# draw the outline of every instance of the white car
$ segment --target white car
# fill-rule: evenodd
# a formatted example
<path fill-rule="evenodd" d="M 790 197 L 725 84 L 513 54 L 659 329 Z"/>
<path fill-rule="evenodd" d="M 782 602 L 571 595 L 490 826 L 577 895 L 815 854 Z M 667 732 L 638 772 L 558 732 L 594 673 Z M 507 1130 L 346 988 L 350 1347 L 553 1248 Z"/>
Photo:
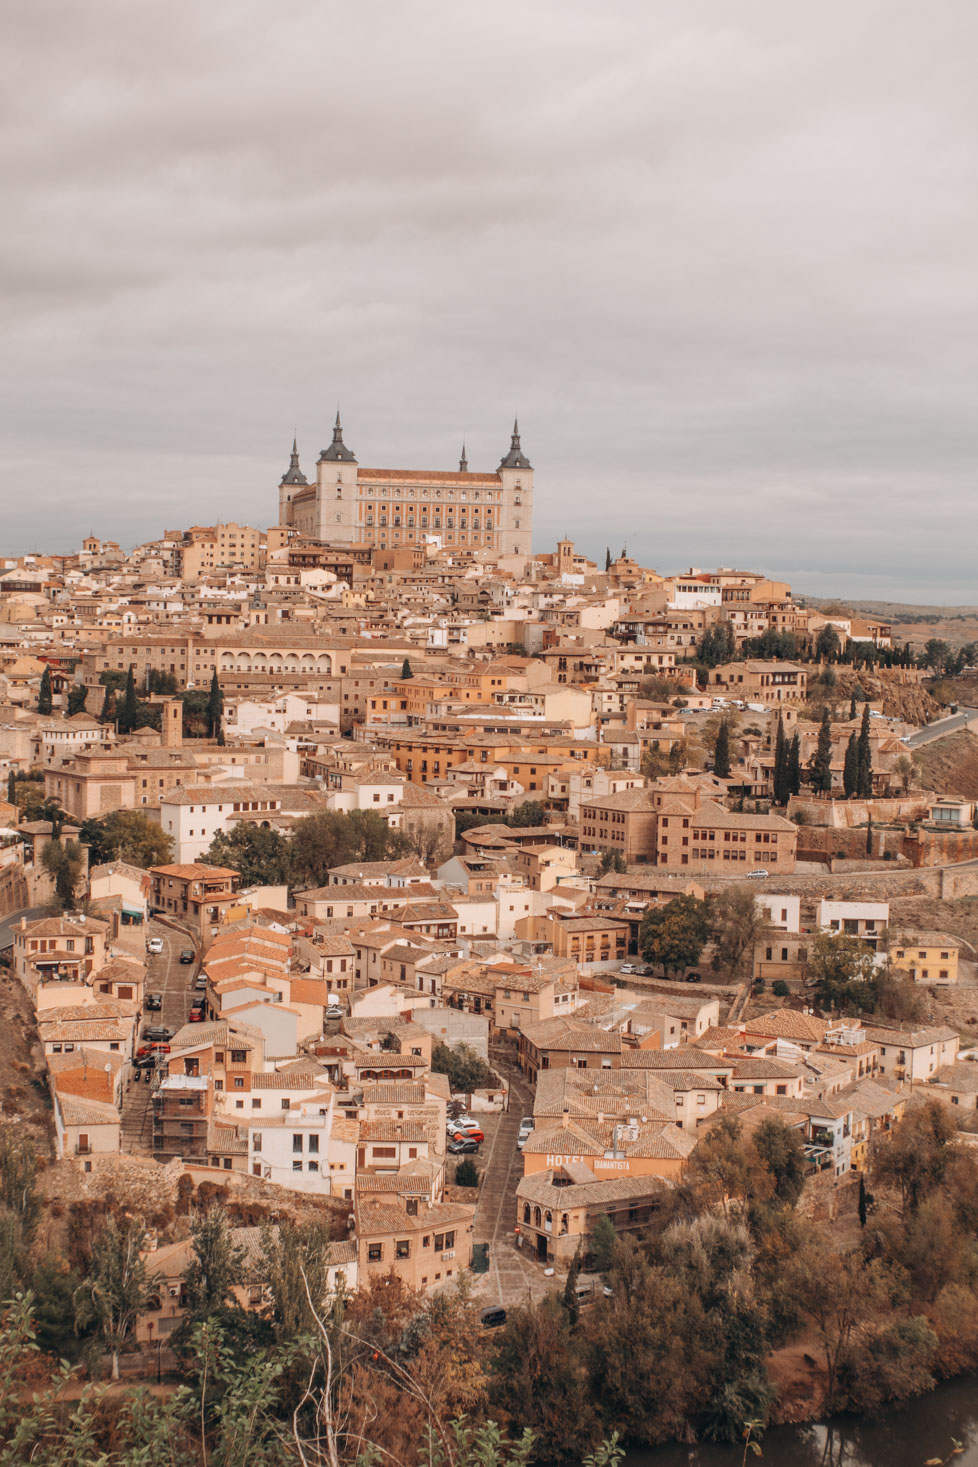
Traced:
<path fill-rule="evenodd" d="M 748 879 L 766 879 L 769 875 L 769 871 L 764 868 L 758 868 L 747 873 Z"/>
<path fill-rule="evenodd" d="M 521 1121 L 517 1139 L 517 1147 L 521 1151 L 534 1128 L 534 1121 L 533 1117 L 524 1117 Z"/>
<path fill-rule="evenodd" d="M 148 939 L 146 946 L 147 952 L 151 954 L 162 954 L 164 947 L 162 938 L 155 936 Z"/>
<path fill-rule="evenodd" d="M 637 965 L 630 963 L 623 963 L 619 971 L 624 974 L 633 974 L 637 972 Z"/>

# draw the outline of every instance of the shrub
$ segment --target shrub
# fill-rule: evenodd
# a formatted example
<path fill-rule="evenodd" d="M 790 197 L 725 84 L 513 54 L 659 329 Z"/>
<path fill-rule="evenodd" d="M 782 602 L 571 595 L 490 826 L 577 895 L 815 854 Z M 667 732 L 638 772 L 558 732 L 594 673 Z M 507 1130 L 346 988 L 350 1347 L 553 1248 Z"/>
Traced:
<path fill-rule="evenodd" d="M 479 1172 L 474 1161 L 469 1157 L 465 1157 L 458 1163 L 455 1173 L 455 1186 L 475 1188 L 479 1186 Z"/>
<path fill-rule="evenodd" d="M 790 991 L 787 983 L 782 979 L 776 979 L 772 985 L 772 995 L 779 997 L 784 997 L 788 996 Z"/>

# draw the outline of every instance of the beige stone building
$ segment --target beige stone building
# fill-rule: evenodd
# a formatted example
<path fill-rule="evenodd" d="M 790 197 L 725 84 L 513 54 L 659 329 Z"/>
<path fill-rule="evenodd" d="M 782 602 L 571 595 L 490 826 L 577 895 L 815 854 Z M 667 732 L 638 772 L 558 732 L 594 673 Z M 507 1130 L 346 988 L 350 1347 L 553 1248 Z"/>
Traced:
<path fill-rule="evenodd" d="M 384 549 L 416 543 L 527 556 L 532 548 L 533 494 L 533 468 L 521 449 L 518 425 L 514 423 L 510 448 L 493 474 L 470 473 L 464 450 L 457 471 L 416 471 L 361 468 L 345 441 L 338 413 L 331 445 L 322 451 L 316 464 L 316 481 L 309 485 L 301 471 L 297 449 L 294 443 L 291 462 L 279 486 L 279 524 L 294 527 L 301 535 L 339 545 L 369 545 Z"/>

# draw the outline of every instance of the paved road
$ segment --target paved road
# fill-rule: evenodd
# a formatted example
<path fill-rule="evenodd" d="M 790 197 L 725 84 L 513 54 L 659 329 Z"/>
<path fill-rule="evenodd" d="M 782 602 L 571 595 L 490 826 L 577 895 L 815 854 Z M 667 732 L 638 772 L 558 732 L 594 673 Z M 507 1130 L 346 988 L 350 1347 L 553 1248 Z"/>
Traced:
<path fill-rule="evenodd" d="M 161 1011 L 144 1011 L 140 1027 L 140 1039 L 144 1027 L 159 1023 L 174 1032 L 187 1022 L 192 999 L 192 981 L 198 970 L 198 964 L 186 965 L 179 963 L 180 950 L 192 946 L 191 939 L 158 922 L 151 922 L 146 929 L 148 936 L 159 936 L 165 945 L 161 954 L 146 954 L 147 970 L 145 993 L 160 992 L 163 1000 Z M 124 1094 L 122 1114 L 122 1150 L 148 1153 L 152 1151 L 151 1085 L 148 1080 L 153 1071 L 143 1071 L 139 1082 L 134 1079 L 134 1072 L 131 1067 Z"/>
<path fill-rule="evenodd" d="M 13 945 L 13 931 L 20 926 L 22 918 L 28 921 L 36 920 L 49 914 L 51 909 L 49 905 L 42 905 L 14 913 L 0 919 L 0 950 Z"/>
<path fill-rule="evenodd" d="M 483 1280 L 489 1302 L 509 1305 L 541 1297 L 553 1286 L 553 1280 L 545 1277 L 541 1267 L 524 1256 L 515 1246 L 516 1204 L 516 1187 L 523 1174 L 522 1158 L 516 1144 L 521 1117 L 532 1113 L 533 1092 L 516 1066 L 493 1054 L 493 1066 L 504 1075 L 510 1086 L 509 1108 L 501 1116 L 488 1150 L 474 1226 L 474 1241 L 489 1243 L 489 1271 Z"/>
<path fill-rule="evenodd" d="M 978 709 L 962 707 L 957 714 L 951 715 L 919 729 L 908 737 L 907 746 L 912 749 L 921 747 L 978 722 Z"/>

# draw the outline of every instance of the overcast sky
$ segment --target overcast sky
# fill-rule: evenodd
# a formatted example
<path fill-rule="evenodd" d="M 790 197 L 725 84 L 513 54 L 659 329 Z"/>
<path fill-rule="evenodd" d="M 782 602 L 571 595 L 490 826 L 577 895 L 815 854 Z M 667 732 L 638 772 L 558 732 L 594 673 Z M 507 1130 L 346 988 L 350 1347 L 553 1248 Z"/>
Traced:
<path fill-rule="evenodd" d="M 363 466 L 453 468 L 464 436 L 472 469 L 495 469 L 517 410 L 536 478 L 536 543 L 543 548 L 564 530 L 593 555 L 622 545 L 659 570 L 745 564 L 792 580 L 797 590 L 939 602 L 978 601 L 973 575 L 978 448 L 978 92 L 975 0 L 814 4 L 738 0 L 614 3 L 405 0 L 166 0 L 8 0 L 0 62 L 0 166 L 3 178 L 2 551 L 69 549 L 90 529 L 129 545 L 167 529 L 224 518 L 271 524 L 294 429 L 308 476 L 340 404 L 348 440 Z"/>

